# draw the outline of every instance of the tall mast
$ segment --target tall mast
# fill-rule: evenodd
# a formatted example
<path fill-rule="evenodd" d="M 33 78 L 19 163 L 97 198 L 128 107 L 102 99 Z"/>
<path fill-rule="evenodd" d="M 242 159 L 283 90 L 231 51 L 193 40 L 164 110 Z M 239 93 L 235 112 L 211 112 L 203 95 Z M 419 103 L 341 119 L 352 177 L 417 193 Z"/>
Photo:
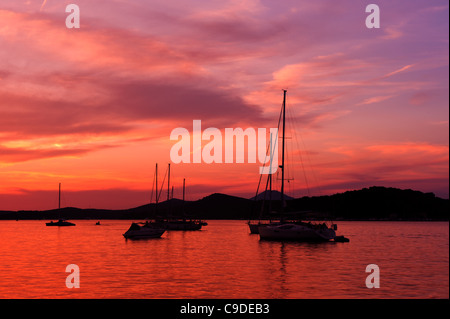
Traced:
<path fill-rule="evenodd" d="M 183 219 L 185 218 L 184 213 L 185 197 L 185 178 L 183 178 L 183 200 L 182 211 Z"/>
<path fill-rule="evenodd" d="M 61 205 L 61 183 L 59 183 L 59 190 L 58 205 L 58 209 L 62 208 L 61 207 L 60 203 Z"/>
<path fill-rule="evenodd" d="M 185 200 L 185 178 L 183 178 L 183 203 Z"/>
<path fill-rule="evenodd" d="M 167 200 L 171 199 L 170 198 L 170 162 L 168 165 L 168 176 L 167 191 Z"/>
<path fill-rule="evenodd" d="M 272 194 L 272 174 L 269 174 L 268 179 L 269 177 L 269 204 L 268 211 L 270 217 L 271 210 Z"/>
<path fill-rule="evenodd" d="M 156 162 L 155 177 L 155 182 L 156 180 L 155 187 L 156 203 L 157 205 L 158 203 L 158 165 Z"/>
<path fill-rule="evenodd" d="M 284 175 L 285 169 L 284 171 L 285 165 L 285 119 L 286 99 L 286 94 L 287 90 L 283 90 L 283 124 L 282 145 L 282 163 L 281 168 L 282 172 L 281 187 L 281 213 L 285 212 L 284 211 Z"/>

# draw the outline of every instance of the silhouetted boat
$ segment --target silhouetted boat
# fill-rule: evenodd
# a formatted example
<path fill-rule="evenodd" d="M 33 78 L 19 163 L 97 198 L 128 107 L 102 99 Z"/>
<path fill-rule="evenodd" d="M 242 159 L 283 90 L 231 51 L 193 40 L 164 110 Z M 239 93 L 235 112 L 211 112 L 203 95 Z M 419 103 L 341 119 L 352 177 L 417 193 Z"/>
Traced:
<path fill-rule="evenodd" d="M 278 225 L 270 225 L 264 226 L 259 228 L 260 239 L 271 240 L 283 240 L 308 241 L 329 241 L 335 238 L 336 234 L 333 228 L 328 226 L 324 223 L 319 224 L 300 222 L 295 223 L 286 223 Z"/>
<path fill-rule="evenodd" d="M 76 226 L 75 224 L 67 221 L 59 217 L 58 221 L 56 222 L 51 221 L 47 223 L 46 222 L 46 226 Z M 60 214 L 61 212 L 61 183 L 59 183 L 58 209 L 59 215 L 62 215 Z"/>
<path fill-rule="evenodd" d="M 281 194 L 280 221 L 265 223 L 249 223 L 250 231 L 255 233 L 259 233 L 260 239 L 273 240 L 285 240 L 308 241 L 328 241 L 334 239 L 336 236 L 335 230 L 338 228 L 333 223 L 330 228 L 324 223 L 315 224 L 310 222 L 306 223 L 298 219 L 293 221 L 286 220 L 284 215 L 285 197 L 284 191 L 285 171 L 285 132 L 286 94 L 287 90 L 283 90 L 282 121 L 282 162 L 280 166 L 281 170 Z M 271 179 L 268 178 L 268 184 L 270 180 L 270 193 L 271 191 Z M 271 157 L 273 151 L 270 149 Z"/>
<path fill-rule="evenodd" d="M 165 231 L 164 229 L 153 227 L 155 226 L 150 223 L 139 223 L 143 225 L 140 225 L 137 223 L 132 223 L 130 227 L 123 235 L 125 238 L 130 239 L 135 239 L 154 238 L 158 238 L 162 236 L 162 235 Z"/>
<path fill-rule="evenodd" d="M 184 231 L 197 230 L 201 230 L 202 227 L 207 225 L 207 223 L 201 220 L 195 219 L 189 219 L 185 217 L 184 209 L 185 195 L 185 179 L 183 179 L 183 208 L 182 212 L 183 218 L 173 218 L 159 219 L 151 222 L 156 227 L 161 228 L 167 230 L 180 230 Z M 171 200 L 170 199 L 170 162 L 168 166 L 167 201 Z M 158 193 L 157 195 L 157 203 L 158 201 Z"/>
<path fill-rule="evenodd" d="M 137 223 L 133 222 L 127 231 L 123 235 L 125 238 L 130 239 L 157 238 L 161 237 L 166 230 L 160 227 L 151 222 L 147 221 L 144 223 Z M 158 164 L 156 164 L 155 175 L 155 179 L 154 181 L 156 185 L 156 204 L 158 203 L 157 178 Z M 153 196 L 153 189 L 152 194 Z"/>
<path fill-rule="evenodd" d="M 254 221 L 249 221 L 248 224 L 250 231 L 251 234 L 259 234 L 259 229 L 260 227 L 273 226 L 280 225 L 283 223 L 279 222 L 273 222 L 269 221 L 265 222 L 261 221 L 256 222 Z"/>
<path fill-rule="evenodd" d="M 75 226 L 75 224 L 67 221 L 63 219 L 60 219 L 56 222 L 51 221 L 47 223 L 46 222 L 46 226 Z"/>
<path fill-rule="evenodd" d="M 260 219 L 257 221 L 253 221 L 249 220 L 248 223 L 249 229 L 251 234 L 259 234 L 259 229 L 262 227 L 279 225 L 285 223 L 282 219 L 275 221 L 271 220 L 267 221 L 262 221 L 261 219 L 265 205 L 265 201 L 267 193 L 267 189 L 269 188 L 269 209 L 268 207 L 269 214 L 271 214 L 272 192 L 272 175 L 270 170 L 268 176 L 263 201 L 260 213 Z M 282 165 L 278 166 L 282 169 L 281 188 L 281 208 L 283 211 L 284 203 L 284 165 L 285 133 L 285 116 L 286 94 L 286 90 L 284 90 L 282 110 L 281 109 L 280 117 L 278 123 L 278 129 L 280 125 L 281 115 L 283 116 L 283 122 L 282 151 Z M 278 150 L 273 146 L 271 145 L 273 140 L 271 135 L 268 148 L 270 159 L 274 158 L 273 157 L 273 153 Z M 254 200 L 256 201 L 258 197 L 259 186 L 260 186 L 262 176 L 261 174 L 257 190 Z M 269 165 L 273 165 L 271 161 L 269 161 Z M 275 140 L 278 140 L 278 136 L 276 136 Z"/>

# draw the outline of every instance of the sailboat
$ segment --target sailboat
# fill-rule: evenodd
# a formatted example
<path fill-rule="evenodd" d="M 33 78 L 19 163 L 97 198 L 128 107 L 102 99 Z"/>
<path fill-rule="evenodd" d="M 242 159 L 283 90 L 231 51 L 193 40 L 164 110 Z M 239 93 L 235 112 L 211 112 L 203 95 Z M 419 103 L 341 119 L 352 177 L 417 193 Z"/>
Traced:
<path fill-rule="evenodd" d="M 328 226 L 324 223 L 316 224 L 312 223 L 298 222 L 293 223 L 286 223 L 278 225 L 268 225 L 264 227 L 259 227 L 259 234 L 261 239 L 270 240 L 285 240 L 308 241 L 329 241 L 335 239 L 336 235 L 334 228 Z"/>
<path fill-rule="evenodd" d="M 59 192 L 58 207 L 59 217 L 58 221 L 55 222 L 51 221 L 47 223 L 46 222 L 46 226 L 75 226 L 75 224 L 67 221 L 63 219 L 61 219 L 61 204 L 60 206 L 61 200 L 61 183 L 59 183 Z"/>
<path fill-rule="evenodd" d="M 158 238 L 162 236 L 165 231 L 166 230 L 153 223 L 147 221 L 145 222 L 137 223 L 133 222 L 127 231 L 122 235 L 127 239 L 137 239 L 154 238 Z M 158 201 L 157 182 L 157 178 L 158 164 L 156 164 L 155 174 L 156 178 L 156 204 Z"/>
<path fill-rule="evenodd" d="M 201 230 L 202 226 L 206 226 L 208 224 L 202 220 L 192 219 L 187 219 L 184 213 L 185 193 L 185 179 L 183 179 L 183 218 L 169 218 L 157 220 L 152 223 L 161 228 L 168 230 L 182 230 L 186 231 L 191 230 Z M 168 181 L 167 188 L 168 186 L 167 195 L 167 201 L 171 200 L 170 199 L 170 162 L 168 165 Z"/>
<path fill-rule="evenodd" d="M 281 170 L 281 205 L 280 212 L 281 218 L 279 222 L 274 223 L 258 224 L 258 231 L 260 239 L 269 240 L 285 240 L 308 241 L 328 241 L 334 239 L 336 236 L 335 230 L 337 229 L 336 225 L 332 225 L 329 227 L 326 223 L 316 224 L 310 222 L 306 223 L 299 220 L 291 221 L 292 222 L 285 220 L 284 216 L 285 196 L 284 192 L 285 172 L 285 126 L 286 96 L 287 90 L 283 90 L 282 122 L 282 162 L 280 166 Z"/>
<path fill-rule="evenodd" d="M 259 228 L 271 225 L 279 225 L 283 223 L 281 219 L 278 221 L 271 220 L 267 221 L 261 221 L 265 205 L 265 201 L 267 192 L 267 188 L 269 187 L 269 206 L 268 211 L 271 215 L 272 191 L 272 173 L 269 173 L 267 176 L 266 188 L 264 194 L 264 199 L 261 208 L 259 221 L 255 221 L 249 220 L 248 223 L 249 229 L 251 234 L 259 234 Z M 285 116 L 284 116 L 286 100 L 286 90 L 284 90 L 283 99 L 283 104 L 278 123 L 278 127 L 279 129 L 281 119 L 281 115 L 283 115 L 283 140 L 282 165 L 279 166 L 282 170 L 281 203 L 283 208 L 284 202 L 284 152 L 284 144 L 285 140 L 284 136 L 285 128 Z M 270 156 L 272 159 L 273 152 L 278 151 L 276 148 L 269 143 L 268 150 Z M 255 197 L 255 202 L 256 202 L 261 181 L 262 176 L 261 174 Z M 270 141 L 273 140 L 271 136 Z M 278 136 L 274 139 L 277 140 Z M 271 160 L 270 163 L 271 166 Z"/>
<path fill-rule="evenodd" d="M 133 222 L 130 227 L 123 235 L 126 239 L 135 239 L 154 238 L 160 238 L 165 231 L 166 230 L 156 227 L 150 223 L 146 222 L 147 223 L 135 223 Z"/>

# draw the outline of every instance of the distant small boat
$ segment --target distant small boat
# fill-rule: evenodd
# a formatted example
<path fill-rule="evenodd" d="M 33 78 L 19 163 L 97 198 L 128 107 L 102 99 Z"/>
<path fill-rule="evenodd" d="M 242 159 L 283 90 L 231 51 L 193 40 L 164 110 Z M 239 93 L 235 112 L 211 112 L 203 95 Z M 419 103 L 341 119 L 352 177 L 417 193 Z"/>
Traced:
<path fill-rule="evenodd" d="M 59 220 L 56 222 L 51 221 L 51 222 L 46 223 L 46 226 L 76 226 L 75 224 L 67 221 L 59 217 Z M 59 191 L 58 206 L 58 210 L 60 216 L 61 209 L 61 183 L 59 183 Z"/>
<path fill-rule="evenodd" d="M 101 225 L 99 220 L 98 223 L 97 221 L 95 225 Z"/>
<path fill-rule="evenodd" d="M 75 224 L 62 219 L 60 219 L 56 222 L 51 221 L 47 223 L 46 222 L 46 226 L 76 226 Z"/>
<path fill-rule="evenodd" d="M 154 227 L 150 224 L 146 223 L 142 225 L 140 225 L 137 223 L 132 223 L 130 227 L 123 235 L 126 239 L 136 239 L 153 238 L 157 238 L 161 237 L 165 230 L 160 228 L 156 228 Z"/>

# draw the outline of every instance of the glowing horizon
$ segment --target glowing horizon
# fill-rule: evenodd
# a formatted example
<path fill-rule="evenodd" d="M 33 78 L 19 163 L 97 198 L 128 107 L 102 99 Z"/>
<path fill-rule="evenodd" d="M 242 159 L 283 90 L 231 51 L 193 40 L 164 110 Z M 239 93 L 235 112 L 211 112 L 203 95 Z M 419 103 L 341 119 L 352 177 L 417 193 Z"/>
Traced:
<path fill-rule="evenodd" d="M 288 195 L 295 197 L 323 195 L 374 186 L 394 187 L 435 193 L 438 197 L 449 198 L 448 1 L 376 1 L 381 11 L 381 26 L 378 30 L 365 28 L 365 4 L 352 1 L 286 1 L 282 7 L 275 1 L 190 1 L 188 6 L 185 1 L 74 1 L 81 9 L 81 29 L 67 29 L 65 4 L 57 1 L 0 1 L 0 210 L 54 209 L 58 183 L 62 182 L 66 206 L 118 209 L 134 207 L 147 203 L 150 199 L 155 163 L 159 163 L 161 180 L 175 141 L 169 140 L 173 128 L 184 127 L 192 131 L 192 120 L 202 120 L 203 127 L 228 128 L 269 128 L 277 126 L 283 88 L 287 89 L 288 145 L 290 163 Z M 187 178 L 187 199 L 194 200 L 217 192 L 246 198 L 254 196 L 259 178 L 259 164 L 191 164 L 172 164 L 172 179 L 176 197 L 180 198 L 182 178 Z"/>

